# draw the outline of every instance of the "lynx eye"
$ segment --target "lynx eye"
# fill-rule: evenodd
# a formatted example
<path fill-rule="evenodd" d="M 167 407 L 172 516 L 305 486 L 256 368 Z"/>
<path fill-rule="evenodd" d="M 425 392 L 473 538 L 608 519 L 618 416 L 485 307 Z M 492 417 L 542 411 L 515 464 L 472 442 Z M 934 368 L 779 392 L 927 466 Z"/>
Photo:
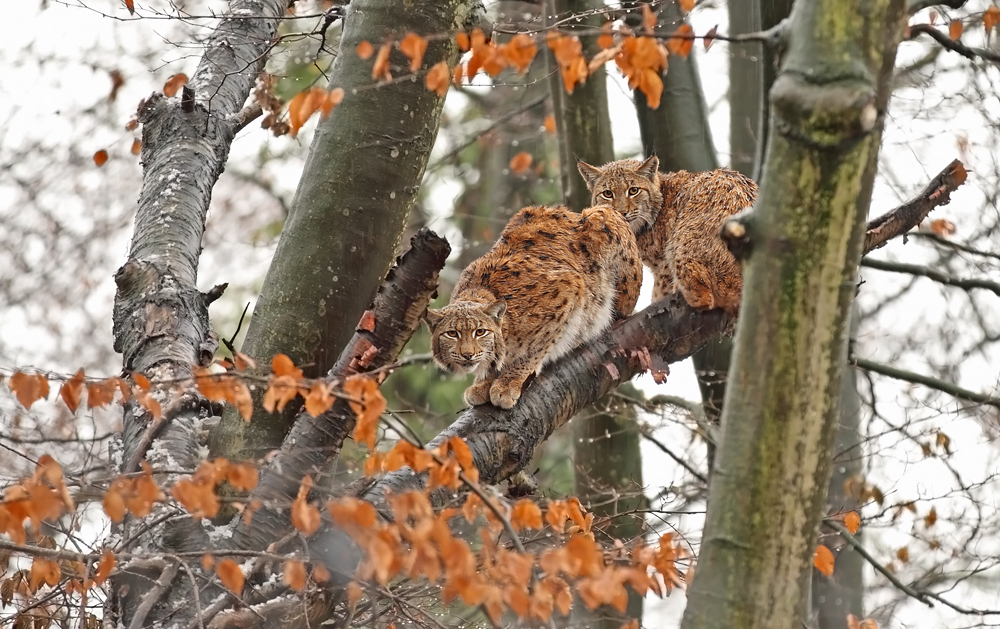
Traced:
<path fill-rule="evenodd" d="M 442 333 L 442 336 L 452 339 L 456 339 L 460 338 L 458 332 L 451 330 L 452 331 L 447 331 Z"/>
<path fill-rule="evenodd" d="M 612 199 L 614 195 L 612 191 L 610 190 L 606 190 L 601 193 L 601 196 L 608 199 Z"/>
<path fill-rule="evenodd" d="M 637 187 L 630 187 L 628 191 L 629 196 L 636 196 L 639 192 L 639 188 Z"/>
<path fill-rule="evenodd" d="M 489 331 L 485 329 L 480 328 L 475 331 L 475 337 L 478 338 L 485 336 Z"/>

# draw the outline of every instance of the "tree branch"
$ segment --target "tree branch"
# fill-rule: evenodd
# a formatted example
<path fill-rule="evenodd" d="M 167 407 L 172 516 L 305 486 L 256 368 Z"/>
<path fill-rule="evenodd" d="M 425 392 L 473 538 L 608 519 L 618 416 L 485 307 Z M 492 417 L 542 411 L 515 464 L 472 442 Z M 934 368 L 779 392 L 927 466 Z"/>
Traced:
<path fill-rule="evenodd" d="M 160 601 L 171 586 L 179 571 L 180 563 L 169 562 L 163 569 L 160 576 L 156 581 L 152 588 L 145 593 L 135 612 L 129 625 L 129 629 L 142 629 L 146 619 L 156 603 Z"/>
<path fill-rule="evenodd" d="M 953 9 L 961 8 L 965 4 L 967 0 L 909 0 L 907 9 L 910 16 L 924 9 L 939 6 L 946 6 Z"/>
<path fill-rule="evenodd" d="M 958 160 L 954 160 L 928 183 L 926 187 L 913 199 L 873 220 L 869 221 L 866 233 L 864 250 L 866 254 L 881 247 L 892 238 L 917 226 L 934 208 L 948 203 L 952 192 L 965 182 L 967 175 L 964 165 Z"/>
<path fill-rule="evenodd" d="M 888 272 L 903 273 L 921 277 L 925 277 L 945 285 L 952 286 L 968 290 L 976 288 L 989 290 L 1000 296 L 1000 283 L 978 278 L 970 278 L 966 279 L 953 277 L 935 269 L 926 266 L 867 258 L 862 258 L 861 265 L 865 267 Z"/>
<path fill-rule="evenodd" d="M 855 356 L 850 358 L 850 363 L 862 369 L 900 380 L 922 385 L 948 394 L 956 398 L 979 404 L 989 405 L 1000 409 L 1000 398 L 968 390 L 939 379 L 900 369 Z"/>
<path fill-rule="evenodd" d="M 421 317 L 436 293 L 439 273 L 451 251 L 447 241 L 424 227 L 412 238 L 409 250 L 397 259 L 397 263 L 388 273 L 373 302 L 354 335 L 325 379 L 328 384 L 339 384 L 350 375 L 382 369 L 391 364 L 420 324 Z M 314 477 L 334 464 L 344 441 L 355 425 L 356 417 L 346 400 L 338 399 L 331 408 L 317 417 L 312 417 L 303 409 L 299 414 L 279 453 L 268 464 L 254 493 L 266 505 L 255 513 L 251 525 L 240 522 L 234 535 L 234 547 L 261 549 L 290 530 L 287 512 L 282 510 L 296 493 L 303 476 L 308 474 Z"/>
<path fill-rule="evenodd" d="M 959 41 L 953 40 L 947 35 L 941 32 L 935 27 L 929 24 L 917 24 L 910 26 L 910 39 L 915 39 L 917 35 L 922 34 L 928 35 L 944 48 L 962 55 L 971 60 L 979 58 L 997 63 L 1000 63 L 1000 54 L 991 50 L 980 48 L 974 48 L 966 46 Z"/>

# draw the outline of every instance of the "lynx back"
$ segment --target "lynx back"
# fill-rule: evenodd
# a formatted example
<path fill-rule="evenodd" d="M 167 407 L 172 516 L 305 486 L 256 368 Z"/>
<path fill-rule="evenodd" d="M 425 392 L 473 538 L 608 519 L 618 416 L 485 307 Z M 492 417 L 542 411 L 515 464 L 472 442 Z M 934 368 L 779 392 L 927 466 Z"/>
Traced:
<path fill-rule="evenodd" d="M 661 173 L 657 171 L 658 159 L 654 155 L 646 160 L 618 160 L 599 168 L 578 161 L 578 167 L 592 194 L 593 201 L 610 205 L 629 222 L 636 236 L 643 262 L 652 269 L 655 279 L 653 299 L 679 291 L 691 306 L 700 309 L 722 308 L 734 316 L 738 313 L 742 288 L 742 273 L 738 262 L 727 249 L 717 232 L 726 218 L 751 207 L 756 199 L 757 186 L 750 178 L 729 169 L 700 172 Z"/>
<path fill-rule="evenodd" d="M 490 402 L 502 408 L 512 408 L 520 397 L 522 388 L 530 376 L 576 347 L 597 337 L 616 318 L 630 314 L 637 300 L 641 281 L 641 264 L 635 238 L 627 223 L 610 207 L 594 207 L 577 214 L 565 208 L 528 207 L 515 214 L 492 249 L 465 269 L 456 285 L 449 305 L 439 310 L 429 310 L 426 319 L 432 333 L 432 349 L 436 363 L 446 370 L 475 374 L 476 381 L 465 393 L 466 402 L 473 406 Z"/>

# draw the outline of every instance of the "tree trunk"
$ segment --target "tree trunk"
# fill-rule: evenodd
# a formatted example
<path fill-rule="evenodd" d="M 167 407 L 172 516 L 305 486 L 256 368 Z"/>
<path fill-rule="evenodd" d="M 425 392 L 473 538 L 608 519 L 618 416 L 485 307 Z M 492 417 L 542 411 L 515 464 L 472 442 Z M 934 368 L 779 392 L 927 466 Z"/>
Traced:
<path fill-rule="evenodd" d="M 210 415 L 209 405 L 185 379 L 192 377 L 192 366 L 211 362 L 217 342 L 209 324 L 208 306 L 224 290 L 224 286 L 203 295 L 197 288 L 198 260 L 212 188 L 224 168 L 237 127 L 232 117 L 241 109 L 266 58 L 267 49 L 288 4 L 283 0 L 236 0 L 230 9 L 238 18 L 225 17 L 207 41 L 205 53 L 190 83 L 173 99 L 156 92 L 141 104 L 143 179 L 128 260 L 115 275 L 117 290 L 114 309 L 115 350 L 122 353 L 125 373 L 139 372 L 155 382 L 180 383 L 155 386 L 150 393 L 163 410 L 157 419 L 133 397 L 124 410 L 122 448 L 118 472 L 133 473 L 145 459 L 156 469 L 191 469 L 197 464 L 196 421 Z M 105 610 L 107 619 L 128 627 L 165 569 L 148 566 L 119 572 L 114 579 L 113 593 Z M 191 519 L 172 520 L 151 532 L 141 521 L 129 518 L 115 531 L 141 545 L 155 539 L 167 552 L 206 547 L 207 537 L 201 527 Z M 173 588 L 151 602 L 168 606 L 191 595 L 183 588 Z M 157 507 L 156 515 L 163 515 L 167 507 Z M 260 19 L 243 19 L 247 12 Z M 159 447 L 149 449 L 155 439 Z"/>
<path fill-rule="evenodd" d="M 830 457 L 839 416 L 838 403 L 846 351 L 846 323 L 854 295 L 857 268 L 864 242 L 864 221 L 872 188 L 865 178 L 874 171 L 888 94 L 888 80 L 906 16 L 903 0 L 800 0 L 793 10 L 788 57 L 771 93 L 772 113 L 771 137 L 760 195 L 754 213 L 734 223 L 745 230 L 751 248 L 744 274 L 745 289 L 723 419 L 724 436 L 717 459 L 699 562 L 682 625 L 685 629 L 725 627 L 791 628 L 804 619 L 802 578 L 810 568 L 830 476 Z"/>
<path fill-rule="evenodd" d="M 761 50 L 761 61 L 760 68 L 762 83 L 762 88 L 759 93 L 759 114 L 757 124 L 757 139 L 754 165 L 753 178 L 759 182 L 762 176 L 768 145 L 768 135 L 770 127 L 770 91 L 777 77 L 778 68 L 783 52 L 783 43 L 777 47 L 763 46 Z M 759 4 L 760 22 L 760 30 L 766 30 L 773 28 L 790 15 L 794 0 L 757 0 Z"/>
<path fill-rule="evenodd" d="M 388 36 L 400 38 L 409 31 L 426 35 L 465 29 L 473 15 L 474 0 L 438 0 L 415 3 L 407 0 L 357 0 L 350 3 L 339 54 L 330 73 L 330 86 L 344 88 L 346 96 L 327 121 L 318 128 L 274 257 L 265 278 L 242 350 L 266 366 L 275 354 L 284 353 L 310 377 L 322 376 L 332 367 L 396 254 L 437 133 L 444 99 L 425 87 L 422 78 L 427 68 L 444 59 L 453 65 L 457 50 L 451 38 L 430 40 L 418 81 L 403 80 L 375 86 L 371 77 L 372 61 L 360 59 L 353 51 L 361 41 L 381 42 Z M 212 454 L 235 460 L 260 457 L 278 446 L 291 427 L 300 404 L 289 404 L 283 413 L 269 414 L 257 404 L 250 423 L 227 411 L 211 437 Z M 395 51 L 391 54 L 392 72 L 407 73 L 405 56 Z"/>
<path fill-rule="evenodd" d="M 730 168 L 752 177 L 754 172 L 763 87 L 763 45 L 757 42 L 747 42 L 742 44 L 731 43 L 729 47 L 729 88 L 730 122 L 729 126 L 730 158 Z M 770 0 L 732 0 L 727 3 L 730 35 L 735 35 L 761 31 L 760 2 Z"/>

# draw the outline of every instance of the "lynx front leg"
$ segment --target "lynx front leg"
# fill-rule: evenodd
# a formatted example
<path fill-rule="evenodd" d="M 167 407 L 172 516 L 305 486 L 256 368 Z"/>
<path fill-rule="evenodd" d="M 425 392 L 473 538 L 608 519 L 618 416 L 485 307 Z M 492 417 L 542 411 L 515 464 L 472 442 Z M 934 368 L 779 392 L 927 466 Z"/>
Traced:
<path fill-rule="evenodd" d="M 464 394 L 464 400 L 470 406 L 476 406 L 485 404 L 490 402 L 490 396 L 491 386 L 494 382 L 493 378 L 477 378 L 476 382 L 467 389 Z"/>
<path fill-rule="evenodd" d="M 542 351 L 533 352 L 530 356 L 526 356 L 512 365 L 503 369 L 490 388 L 490 400 L 494 406 L 506 409 L 512 408 L 520 398 L 523 385 L 528 378 L 537 372 L 553 343 L 549 343 Z"/>

